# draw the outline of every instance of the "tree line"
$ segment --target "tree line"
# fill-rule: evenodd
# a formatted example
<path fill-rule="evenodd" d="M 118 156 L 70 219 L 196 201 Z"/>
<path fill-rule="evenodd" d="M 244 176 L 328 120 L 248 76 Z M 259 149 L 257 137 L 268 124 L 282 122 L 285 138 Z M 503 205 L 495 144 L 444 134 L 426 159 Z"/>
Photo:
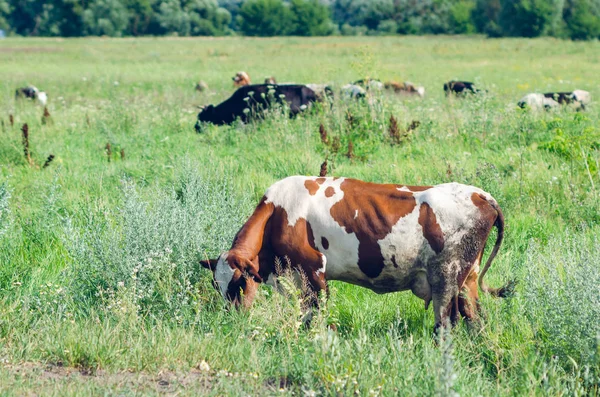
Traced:
<path fill-rule="evenodd" d="M 34 36 L 131 36 L 154 35 L 207 36 L 233 35 L 262 36 L 295 35 L 299 36 L 425 34 L 483 34 L 493 37 L 527 37 L 550 36 L 579 40 L 600 39 L 600 0 L 220 0 L 0 0 L 0 30 L 9 35 Z"/>

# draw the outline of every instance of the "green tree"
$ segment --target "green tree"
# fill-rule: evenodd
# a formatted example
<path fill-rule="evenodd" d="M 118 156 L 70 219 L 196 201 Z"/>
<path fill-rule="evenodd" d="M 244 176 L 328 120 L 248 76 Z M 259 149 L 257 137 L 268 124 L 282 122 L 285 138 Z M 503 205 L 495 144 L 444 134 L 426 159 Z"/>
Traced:
<path fill-rule="evenodd" d="M 471 18 L 477 32 L 486 34 L 491 37 L 500 37 L 502 34 L 502 30 L 499 25 L 498 21 L 502 7 L 501 0 L 477 0 L 474 8 L 471 13 Z"/>
<path fill-rule="evenodd" d="M 554 0 L 501 0 L 501 9 L 499 19 L 499 23 L 503 33 L 508 36 L 535 37 L 545 34 L 551 25 L 555 14 L 558 10 Z"/>
<path fill-rule="evenodd" d="M 12 7 L 10 5 L 9 1 L 5 0 L 0 0 L 0 30 L 4 30 L 6 33 L 9 29 L 9 25 L 8 21 L 11 11 Z"/>
<path fill-rule="evenodd" d="M 280 0 L 248 0 L 242 6 L 239 11 L 238 20 L 238 25 L 244 34 L 250 36 L 270 36 L 285 35 L 289 33 L 292 22 L 292 16 L 289 8 Z"/>
<path fill-rule="evenodd" d="M 129 18 L 128 12 L 123 3 L 118 0 L 95 0 L 83 13 L 83 30 L 84 34 L 98 36 L 103 35 L 119 37 L 124 34 L 128 24 Z"/>
<path fill-rule="evenodd" d="M 290 34 L 300 36 L 323 36 L 331 34 L 333 29 L 331 21 L 329 17 L 329 11 L 328 7 L 317 0 L 291 0 L 290 6 L 292 26 Z"/>
<path fill-rule="evenodd" d="M 160 4 L 159 11 L 157 18 L 165 32 L 170 33 L 176 33 L 182 36 L 189 36 L 187 35 L 200 36 L 221 35 L 228 32 L 228 26 L 231 21 L 231 16 L 227 10 L 218 7 L 216 0 L 193 0 L 183 3 L 179 0 L 166 0 Z"/>
<path fill-rule="evenodd" d="M 453 33 L 461 34 L 466 33 L 475 33 L 475 28 L 474 24 L 472 20 L 472 13 L 475 7 L 475 2 L 471 0 L 461 0 L 452 5 L 451 10 L 450 16 L 451 20 L 451 25 Z"/>
<path fill-rule="evenodd" d="M 600 19 L 598 11 L 589 0 L 567 0 L 563 13 L 563 18 L 565 22 L 568 36 L 574 40 L 586 40 L 600 37 Z"/>

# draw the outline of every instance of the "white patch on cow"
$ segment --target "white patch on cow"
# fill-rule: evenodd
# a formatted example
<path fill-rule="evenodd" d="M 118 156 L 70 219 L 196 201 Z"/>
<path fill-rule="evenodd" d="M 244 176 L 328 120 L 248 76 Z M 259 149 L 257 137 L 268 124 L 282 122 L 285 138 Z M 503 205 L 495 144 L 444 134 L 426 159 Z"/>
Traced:
<path fill-rule="evenodd" d="M 306 180 L 317 181 L 318 177 L 293 176 L 284 179 L 271 186 L 265 194 L 266 202 L 282 208 L 286 211 L 289 225 L 293 227 L 300 217 L 310 223 L 314 238 L 314 244 L 319 252 L 327 252 L 327 277 L 336 280 L 346 280 L 351 281 L 363 273 L 358 267 L 358 251 L 359 241 L 354 233 L 348 233 L 331 215 L 331 208 L 344 198 L 344 193 L 340 187 L 345 178 L 323 178 L 324 180 L 315 194 L 311 195 L 305 186 Z M 325 190 L 331 186 L 334 190 L 334 195 L 330 197 L 325 196 Z M 329 242 L 329 247 L 326 251 L 322 245 L 322 237 L 326 237 Z"/>
<path fill-rule="evenodd" d="M 342 94 L 347 98 L 355 98 L 361 96 L 365 96 L 367 91 L 363 88 L 357 85 L 351 84 L 347 84 L 343 86 L 342 85 L 341 90 Z"/>
<path fill-rule="evenodd" d="M 356 219 L 358 217 L 359 211 L 357 208 L 355 211 L 354 219 Z"/>
<path fill-rule="evenodd" d="M 572 93 L 572 98 L 581 104 L 585 106 L 589 105 L 591 102 L 591 95 L 588 91 L 580 90 L 574 90 Z"/>
<path fill-rule="evenodd" d="M 227 261 L 227 254 L 225 253 L 220 256 L 215 269 L 214 278 L 220 290 L 223 297 L 226 298 L 227 291 L 230 283 L 234 275 L 235 269 L 231 268 Z"/>
<path fill-rule="evenodd" d="M 420 97 L 424 97 L 425 93 L 425 88 L 423 86 L 419 86 L 418 88 L 417 86 L 417 92 Z"/>
<path fill-rule="evenodd" d="M 539 110 L 555 108 L 559 106 L 558 102 L 550 98 L 546 98 L 543 94 L 535 93 L 525 95 L 518 103 L 518 106 L 522 108 L 527 107 L 535 110 Z"/>
<path fill-rule="evenodd" d="M 47 103 L 47 94 L 44 92 L 38 92 L 37 95 L 37 99 L 39 103 L 43 106 L 45 106 Z"/>
<path fill-rule="evenodd" d="M 409 188 L 407 186 L 403 186 L 399 188 L 397 188 L 398 191 L 411 192 Z"/>
<path fill-rule="evenodd" d="M 318 269 L 316 273 L 317 275 L 324 274 L 326 273 L 327 263 L 327 257 L 326 259 L 325 255 L 321 255 L 322 267 L 319 269 Z"/>

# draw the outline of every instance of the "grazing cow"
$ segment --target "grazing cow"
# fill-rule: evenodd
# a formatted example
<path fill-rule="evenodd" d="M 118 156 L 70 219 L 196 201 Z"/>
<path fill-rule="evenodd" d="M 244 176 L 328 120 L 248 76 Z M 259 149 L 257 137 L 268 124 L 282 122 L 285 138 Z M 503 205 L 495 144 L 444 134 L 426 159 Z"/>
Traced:
<path fill-rule="evenodd" d="M 384 85 L 380 80 L 367 78 L 368 79 L 361 79 L 351 84 L 358 86 L 359 86 L 367 90 L 380 91 L 384 90 Z"/>
<path fill-rule="evenodd" d="M 362 87 L 358 85 L 352 84 L 347 84 L 341 87 L 342 98 L 343 97 L 347 99 L 352 98 L 365 98 L 367 93 L 367 91 Z"/>
<path fill-rule="evenodd" d="M 546 97 L 544 94 L 534 93 L 530 93 L 521 98 L 517 105 L 521 108 L 528 108 L 536 110 L 547 110 L 558 107 L 559 103 L 550 97 Z"/>
<path fill-rule="evenodd" d="M 572 92 L 553 92 L 543 93 L 544 97 L 552 99 L 562 105 L 568 105 L 572 104 L 578 109 L 584 110 L 586 106 L 590 104 L 591 100 L 591 96 L 589 92 L 582 90 L 576 90 Z"/>
<path fill-rule="evenodd" d="M 401 83 L 393 81 L 391 81 L 384 84 L 385 89 L 392 90 L 396 93 L 400 94 L 413 95 L 417 95 L 424 98 L 425 92 L 424 87 L 420 86 L 416 86 L 409 82 L 405 82 Z"/>
<path fill-rule="evenodd" d="M 327 291 L 327 280 L 338 280 L 364 287 L 380 293 L 410 290 L 425 302 L 425 310 L 433 300 L 436 328 L 450 318 L 454 324 L 460 314 L 467 319 L 477 318 L 479 288 L 496 296 L 506 296 L 509 286 L 499 289 L 490 289 L 482 281 L 503 240 L 504 217 L 497 203 L 491 195 L 476 187 L 453 183 L 430 186 L 408 186 L 396 184 L 378 184 L 343 178 L 292 176 L 276 182 L 268 189 L 252 215 L 235 236 L 232 247 L 217 259 L 201 261 L 202 265 L 213 271 L 215 284 L 224 298 L 238 305 L 250 306 L 259 282 L 273 283 L 277 277 L 276 258 L 288 258 L 292 268 L 306 276 L 313 305 L 318 303 L 314 297 L 319 291 Z M 486 241 L 494 225 L 499 233 L 493 249 L 480 274 L 480 266 Z"/>
<path fill-rule="evenodd" d="M 195 89 L 196 91 L 201 92 L 207 91 L 208 89 L 209 88 L 207 83 L 203 81 L 201 81 L 196 84 Z"/>
<path fill-rule="evenodd" d="M 35 100 L 43 106 L 47 105 L 47 95 L 44 91 L 40 91 L 34 86 L 30 85 L 30 86 L 18 88 L 15 92 L 15 99 L 26 99 Z"/>
<path fill-rule="evenodd" d="M 264 84 L 269 84 L 274 85 L 272 84 L 277 84 L 277 82 L 274 76 L 269 76 L 271 77 L 266 77 L 264 80 Z"/>
<path fill-rule="evenodd" d="M 216 106 L 210 105 L 204 108 L 198 115 L 198 120 L 195 126 L 196 132 L 201 132 L 202 128 L 202 123 L 212 123 L 218 125 L 229 124 L 233 122 L 238 118 L 243 122 L 247 122 L 251 118 L 257 116 L 258 112 L 271 107 L 274 103 L 281 104 L 287 104 L 290 109 L 290 116 L 294 116 L 306 108 L 309 104 L 318 100 L 318 98 L 314 91 L 303 85 L 276 85 L 259 84 L 241 87 L 228 99 Z"/>
<path fill-rule="evenodd" d="M 463 96 L 467 94 L 475 94 L 483 92 L 475 87 L 474 83 L 470 82 L 462 81 L 450 81 L 445 83 L 443 87 L 446 96 L 453 94 L 459 96 Z"/>
<path fill-rule="evenodd" d="M 323 101 L 326 98 L 334 99 L 334 94 L 333 90 L 329 85 L 323 84 L 306 84 L 306 86 L 314 91 L 319 99 L 319 100 Z"/>
<path fill-rule="evenodd" d="M 241 71 L 237 73 L 236 74 L 232 79 L 235 87 L 241 87 L 246 86 L 251 84 L 251 81 L 249 76 L 246 72 L 242 71 Z"/>

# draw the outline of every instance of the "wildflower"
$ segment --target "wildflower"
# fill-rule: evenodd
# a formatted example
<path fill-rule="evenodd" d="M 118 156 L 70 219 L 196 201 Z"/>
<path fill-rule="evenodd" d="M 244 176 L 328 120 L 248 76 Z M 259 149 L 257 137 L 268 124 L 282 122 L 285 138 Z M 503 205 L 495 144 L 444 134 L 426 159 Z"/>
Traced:
<path fill-rule="evenodd" d="M 204 360 L 202 360 L 198 366 L 198 369 L 204 372 L 206 372 L 210 371 L 210 367 L 208 363 Z"/>

